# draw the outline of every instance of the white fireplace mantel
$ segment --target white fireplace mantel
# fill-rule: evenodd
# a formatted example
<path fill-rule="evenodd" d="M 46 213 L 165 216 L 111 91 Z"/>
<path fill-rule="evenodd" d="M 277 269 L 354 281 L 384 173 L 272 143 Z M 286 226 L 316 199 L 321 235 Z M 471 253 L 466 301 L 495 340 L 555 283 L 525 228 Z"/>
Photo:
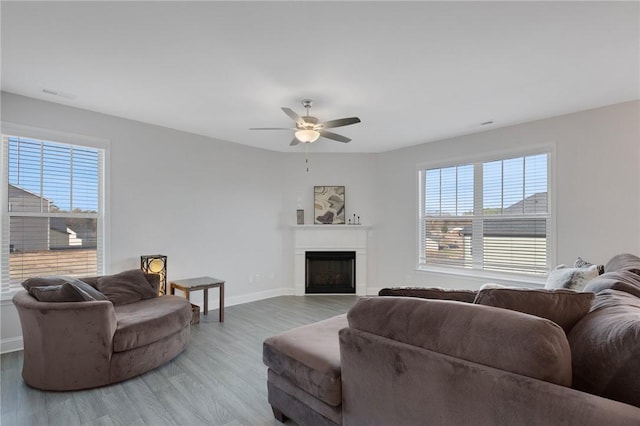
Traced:
<path fill-rule="evenodd" d="M 305 294 L 305 252 L 310 251 L 354 251 L 356 255 L 356 295 L 366 296 L 367 282 L 367 254 L 368 246 L 367 239 L 370 226 L 364 225 L 293 225 L 294 239 L 294 294 L 300 296 Z"/>

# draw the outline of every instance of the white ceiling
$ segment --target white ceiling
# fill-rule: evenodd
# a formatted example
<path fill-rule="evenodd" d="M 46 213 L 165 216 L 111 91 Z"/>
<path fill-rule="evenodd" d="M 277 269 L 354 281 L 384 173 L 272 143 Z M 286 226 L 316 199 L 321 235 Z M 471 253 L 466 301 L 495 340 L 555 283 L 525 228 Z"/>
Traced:
<path fill-rule="evenodd" d="M 296 152 L 305 148 L 289 146 L 292 131 L 249 131 L 248 127 L 288 127 L 293 123 L 279 108 L 286 105 L 302 115 L 301 98 L 313 98 L 312 114 L 323 120 L 359 115 L 363 123 L 334 130 L 354 140 L 348 144 L 321 139 L 313 145 L 316 152 L 379 152 L 639 98 L 639 2 L 244 2 L 2 2 L 2 90 L 270 150 Z M 74 99 L 43 94 L 43 88 L 69 95 Z M 480 126 L 491 119 L 495 124 Z"/>

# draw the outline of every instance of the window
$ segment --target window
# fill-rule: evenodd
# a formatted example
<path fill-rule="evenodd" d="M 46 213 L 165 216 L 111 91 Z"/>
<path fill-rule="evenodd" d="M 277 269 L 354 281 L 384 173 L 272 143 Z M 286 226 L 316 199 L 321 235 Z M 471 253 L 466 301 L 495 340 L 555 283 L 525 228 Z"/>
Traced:
<path fill-rule="evenodd" d="M 94 148 L 12 136 L 2 136 L 3 164 L 6 193 L 6 203 L 2 208 L 2 292 L 8 291 L 29 277 L 43 275 L 63 275 L 78 276 L 97 275 L 102 273 L 102 230 L 103 218 L 102 197 L 104 150 Z"/>
<path fill-rule="evenodd" d="M 549 153 L 531 155 L 486 162 L 476 162 L 441 168 L 424 169 L 419 171 L 420 205 L 420 233 L 419 266 L 437 266 L 538 275 L 547 274 L 549 246 Z"/>

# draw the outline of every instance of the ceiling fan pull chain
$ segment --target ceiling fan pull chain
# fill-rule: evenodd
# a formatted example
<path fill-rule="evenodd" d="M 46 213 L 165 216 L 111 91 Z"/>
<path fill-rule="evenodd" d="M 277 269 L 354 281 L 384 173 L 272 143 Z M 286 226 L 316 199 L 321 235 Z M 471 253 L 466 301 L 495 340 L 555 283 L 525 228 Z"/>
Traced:
<path fill-rule="evenodd" d="M 308 157 L 309 144 L 305 144 L 305 155 L 306 171 L 308 174 L 309 170 L 309 155 Z"/>

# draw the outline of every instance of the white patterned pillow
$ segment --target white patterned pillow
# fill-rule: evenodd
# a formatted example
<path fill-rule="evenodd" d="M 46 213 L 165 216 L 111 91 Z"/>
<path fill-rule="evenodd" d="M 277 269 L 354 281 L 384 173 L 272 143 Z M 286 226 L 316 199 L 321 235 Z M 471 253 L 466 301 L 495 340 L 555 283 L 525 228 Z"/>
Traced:
<path fill-rule="evenodd" d="M 577 268 L 586 268 L 594 265 L 594 264 L 581 258 L 582 257 L 578 257 L 574 263 L 574 267 Z M 598 268 L 599 275 L 602 275 L 604 272 L 604 265 L 598 265 L 597 264 Z"/>
<path fill-rule="evenodd" d="M 582 291 L 588 282 L 599 275 L 598 265 L 594 265 L 584 268 L 571 268 L 565 265 L 558 265 L 555 269 L 550 272 L 545 285 L 544 289 L 556 289 L 563 288 L 578 291 Z"/>

